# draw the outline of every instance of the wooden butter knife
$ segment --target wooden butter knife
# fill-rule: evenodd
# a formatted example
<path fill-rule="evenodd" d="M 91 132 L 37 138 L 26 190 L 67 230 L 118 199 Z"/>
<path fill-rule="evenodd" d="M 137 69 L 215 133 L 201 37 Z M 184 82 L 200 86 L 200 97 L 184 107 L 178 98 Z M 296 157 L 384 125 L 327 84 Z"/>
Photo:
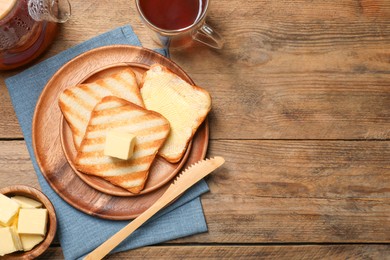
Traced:
<path fill-rule="evenodd" d="M 216 169 L 224 163 L 224 158 L 220 157 L 214 157 L 214 158 L 202 160 L 190 166 L 179 174 L 163 195 L 148 209 L 115 234 L 85 257 L 86 260 L 93 259 L 101 259 L 105 256 L 125 239 L 133 232 L 155 214 L 179 196 L 196 183 Z"/>

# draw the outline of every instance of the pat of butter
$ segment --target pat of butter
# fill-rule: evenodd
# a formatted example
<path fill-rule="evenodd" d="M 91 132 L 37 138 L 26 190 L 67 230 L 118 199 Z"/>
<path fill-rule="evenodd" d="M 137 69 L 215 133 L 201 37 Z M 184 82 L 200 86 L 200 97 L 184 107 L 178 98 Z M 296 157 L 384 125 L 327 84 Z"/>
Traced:
<path fill-rule="evenodd" d="M 42 207 L 42 203 L 37 201 L 30 198 L 29 198 L 22 196 L 13 196 L 15 197 L 11 197 L 11 199 L 17 202 L 21 207 L 22 208 L 38 208 Z"/>
<path fill-rule="evenodd" d="M 40 235 L 44 236 L 46 233 L 48 217 L 48 213 L 47 209 L 25 209 L 21 208 L 19 212 L 18 225 L 18 233 L 21 234 L 31 234 Z"/>
<path fill-rule="evenodd" d="M 18 203 L 12 200 L 6 196 L 2 194 L 0 194 L 0 224 L 2 224 L 4 226 L 8 226 L 12 221 L 16 214 L 17 214 L 20 207 Z"/>
<path fill-rule="evenodd" d="M 19 233 L 18 235 L 17 229 L 15 225 L 14 225 L 10 227 L 13 238 L 14 244 L 17 250 L 22 250 L 23 248 L 20 238 Z"/>
<path fill-rule="evenodd" d="M 8 254 L 22 249 L 21 247 L 21 243 L 15 229 L 12 227 L 2 227 L 4 228 L 0 228 L 0 242 L 1 240 L 0 247 L 0 256 L 5 256 L 3 255 Z"/>
<path fill-rule="evenodd" d="M 130 133 L 117 131 L 109 131 L 106 136 L 105 146 L 104 151 L 104 155 L 113 157 L 125 160 L 129 159 L 133 154 L 136 140 L 135 135 L 134 135 Z"/>
<path fill-rule="evenodd" d="M 44 240 L 44 236 L 38 235 L 26 234 L 22 234 L 21 233 L 20 238 L 23 248 L 24 251 L 28 251 L 32 249 L 35 245 L 39 244 L 40 242 Z"/>

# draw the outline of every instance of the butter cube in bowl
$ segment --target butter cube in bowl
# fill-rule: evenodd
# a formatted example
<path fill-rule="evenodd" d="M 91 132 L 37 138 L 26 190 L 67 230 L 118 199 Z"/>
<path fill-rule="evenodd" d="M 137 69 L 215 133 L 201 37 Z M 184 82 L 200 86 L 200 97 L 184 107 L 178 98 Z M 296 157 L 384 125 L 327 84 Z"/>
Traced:
<path fill-rule="evenodd" d="M 24 185 L 16 185 L 7 187 L 0 188 L 0 259 L 33 259 L 39 256 L 48 249 L 53 240 L 56 233 L 57 223 L 55 210 L 49 199 L 40 191 L 32 187 Z"/>

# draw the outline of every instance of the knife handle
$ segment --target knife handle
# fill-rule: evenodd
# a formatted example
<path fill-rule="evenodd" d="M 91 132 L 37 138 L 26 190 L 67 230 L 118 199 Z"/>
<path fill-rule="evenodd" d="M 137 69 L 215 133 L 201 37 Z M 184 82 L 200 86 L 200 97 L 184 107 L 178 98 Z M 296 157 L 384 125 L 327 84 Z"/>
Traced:
<path fill-rule="evenodd" d="M 138 228 L 155 214 L 179 196 L 196 183 L 209 174 L 214 170 L 223 164 L 225 160 L 221 157 L 215 157 L 215 158 L 203 160 L 192 165 L 178 175 L 173 183 L 168 188 L 165 192 L 152 206 L 119 231 L 85 257 L 84 259 L 89 260 L 101 259 L 105 256 L 117 246 Z"/>

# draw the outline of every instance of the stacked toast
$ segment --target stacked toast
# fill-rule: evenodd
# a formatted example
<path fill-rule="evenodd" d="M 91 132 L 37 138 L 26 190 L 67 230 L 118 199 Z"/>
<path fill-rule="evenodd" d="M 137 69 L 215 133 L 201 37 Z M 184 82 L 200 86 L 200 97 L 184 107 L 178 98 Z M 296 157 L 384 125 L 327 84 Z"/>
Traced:
<path fill-rule="evenodd" d="M 159 64 L 154 64 L 144 73 L 141 82 L 137 82 L 135 73 L 129 68 L 121 70 L 114 74 L 87 84 L 81 84 L 65 89 L 59 96 L 59 106 L 72 132 L 73 140 L 77 153 L 74 164 L 79 172 L 100 177 L 135 194 L 141 192 L 145 186 L 150 168 L 157 155 L 172 163 L 179 162 L 184 155 L 190 141 L 199 127 L 206 117 L 211 108 L 211 98 L 208 92 L 202 88 L 190 84 L 165 67 Z M 128 159 L 124 160 L 109 156 L 104 153 L 106 137 L 109 131 L 115 131 L 130 133 L 135 136 L 134 154 Z"/>

